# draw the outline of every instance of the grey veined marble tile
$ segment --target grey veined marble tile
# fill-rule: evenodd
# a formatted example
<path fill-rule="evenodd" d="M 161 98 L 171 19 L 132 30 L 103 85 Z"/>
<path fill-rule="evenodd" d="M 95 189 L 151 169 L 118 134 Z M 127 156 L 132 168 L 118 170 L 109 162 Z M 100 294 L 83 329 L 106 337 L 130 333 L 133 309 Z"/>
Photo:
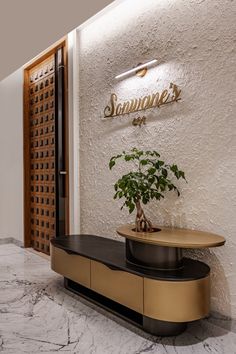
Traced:
<path fill-rule="evenodd" d="M 12 244 L 0 245 L 0 352 L 12 354 L 29 353 L 50 353 L 113 354 L 152 354 L 156 353 L 185 354 L 202 354 L 206 353 L 231 354 L 236 354 L 236 334 L 230 330 L 230 326 L 221 326 L 221 320 L 213 318 L 188 325 L 187 331 L 178 337 L 166 338 L 158 338 L 150 336 L 103 310 L 72 294 L 63 288 L 63 282 L 62 278 L 50 270 L 50 265 L 48 260 Z"/>

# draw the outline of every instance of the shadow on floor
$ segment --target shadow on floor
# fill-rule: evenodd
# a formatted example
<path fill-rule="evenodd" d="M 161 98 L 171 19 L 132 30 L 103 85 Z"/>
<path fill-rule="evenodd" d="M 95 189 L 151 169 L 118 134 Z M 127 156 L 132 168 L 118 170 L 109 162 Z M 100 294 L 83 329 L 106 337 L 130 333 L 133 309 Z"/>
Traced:
<path fill-rule="evenodd" d="M 89 307 L 120 325 L 135 334 L 141 337 L 154 343 L 161 343 L 162 345 L 187 346 L 192 345 L 203 342 L 209 338 L 214 338 L 224 336 L 228 333 L 232 332 L 236 333 L 236 321 L 232 320 L 228 318 L 224 318 L 218 314 L 214 313 L 210 317 L 203 320 L 196 321 L 189 323 L 187 328 L 185 332 L 178 336 L 172 337 L 157 337 L 149 334 L 145 332 L 141 329 L 117 316 L 93 303 L 80 296 L 75 294 L 64 288 L 64 284 L 62 279 L 58 279 L 57 284 L 58 288 L 61 288 L 61 291 L 80 302 Z M 67 306 L 64 303 L 63 306 Z M 53 300 L 56 301 L 56 298 Z"/>

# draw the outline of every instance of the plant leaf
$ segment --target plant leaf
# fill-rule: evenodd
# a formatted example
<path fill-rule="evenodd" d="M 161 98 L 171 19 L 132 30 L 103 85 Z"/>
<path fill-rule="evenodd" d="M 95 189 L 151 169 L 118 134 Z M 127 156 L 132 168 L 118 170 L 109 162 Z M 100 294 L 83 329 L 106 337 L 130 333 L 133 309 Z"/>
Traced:
<path fill-rule="evenodd" d="M 156 168 L 152 167 L 148 169 L 148 173 L 152 175 L 155 174 L 156 170 Z"/>
<path fill-rule="evenodd" d="M 143 166 L 148 164 L 148 161 L 146 160 L 141 160 L 140 162 L 141 166 L 142 164 Z"/>
<path fill-rule="evenodd" d="M 115 162 L 114 158 L 113 160 L 111 159 L 109 163 L 109 166 L 110 170 L 114 167 L 115 163 Z"/>

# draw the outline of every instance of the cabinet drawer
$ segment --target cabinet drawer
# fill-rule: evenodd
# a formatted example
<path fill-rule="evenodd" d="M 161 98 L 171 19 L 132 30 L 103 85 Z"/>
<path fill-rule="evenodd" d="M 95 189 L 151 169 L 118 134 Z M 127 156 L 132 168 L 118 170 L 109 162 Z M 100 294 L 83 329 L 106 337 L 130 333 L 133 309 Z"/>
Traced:
<path fill-rule="evenodd" d="M 144 278 L 144 315 L 148 317 L 160 320 L 174 322 L 187 322 L 197 320 L 205 317 L 209 314 L 210 304 L 210 279 L 208 275 L 207 277 L 201 279 L 190 281 L 162 281 Z"/>
<path fill-rule="evenodd" d="M 74 254 L 70 254 L 63 250 L 59 248 L 55 247 L 51 245 L 51 269 L 69 279 L 79 283 L 89 288 L 90 288 L 90 260 L 84 257 Z"/>
<path fill-rule="evenodd" d="M 111 269 L 103 264 L 95 261 L 91 261 L 91 289 L 117 302 L 142 314 L 143 312 L 143 278 L 120 270 Z"/>

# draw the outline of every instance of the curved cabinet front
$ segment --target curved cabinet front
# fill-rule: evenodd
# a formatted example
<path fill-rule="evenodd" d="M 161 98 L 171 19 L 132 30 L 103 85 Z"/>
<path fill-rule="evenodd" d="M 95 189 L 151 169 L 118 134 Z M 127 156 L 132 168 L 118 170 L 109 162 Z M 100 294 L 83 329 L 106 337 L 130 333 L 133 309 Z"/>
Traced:
<path fill-rule="evenodd" d="M 109 309 L 136 324 L 148 332 L 157 335 L 177 335 L 185 329 L 187 323 L 206 317 L 209 313 L 210 307 L 210 268 L 203 263 L 195 260 L 183 259 L 183 268 L 165 271 L 159 270 L 150 270 L 130 264 L 125 261 L 125 247 L 123 243 L 94 236 L 84 235 L 54 239 L 51 244 L 51 268 L 56 272 L 64 276 L 66 288 Z"/>
<path fill-rule="evenodd" d="M 118 269 L 112 268 L 112 269 L 105 265 L 99 262 L 91 261 L 91 289 L 104 296 L 113 300 L 142 314 L 143 314 L 143 278 L 127 272 L 122 271 Z"/>
<path fill-rule="evenodd" d="M 84 286 L 90 288 L 90 259 L 72 253 L 68 253 L 60 248 L 55 247 L 51 245 L 51 269 L 69 279 L 79 283 Z"/>
<path fill-rule="evenodd" d="M 201 279 L 190 281 L 163 281 L 144 278 L 144 315 L 150 318 L 163 321 L 176 322 L 188 322 L 200 319 L 205 317 L 209 314 L 210 306 L 210 276 Z"/>

